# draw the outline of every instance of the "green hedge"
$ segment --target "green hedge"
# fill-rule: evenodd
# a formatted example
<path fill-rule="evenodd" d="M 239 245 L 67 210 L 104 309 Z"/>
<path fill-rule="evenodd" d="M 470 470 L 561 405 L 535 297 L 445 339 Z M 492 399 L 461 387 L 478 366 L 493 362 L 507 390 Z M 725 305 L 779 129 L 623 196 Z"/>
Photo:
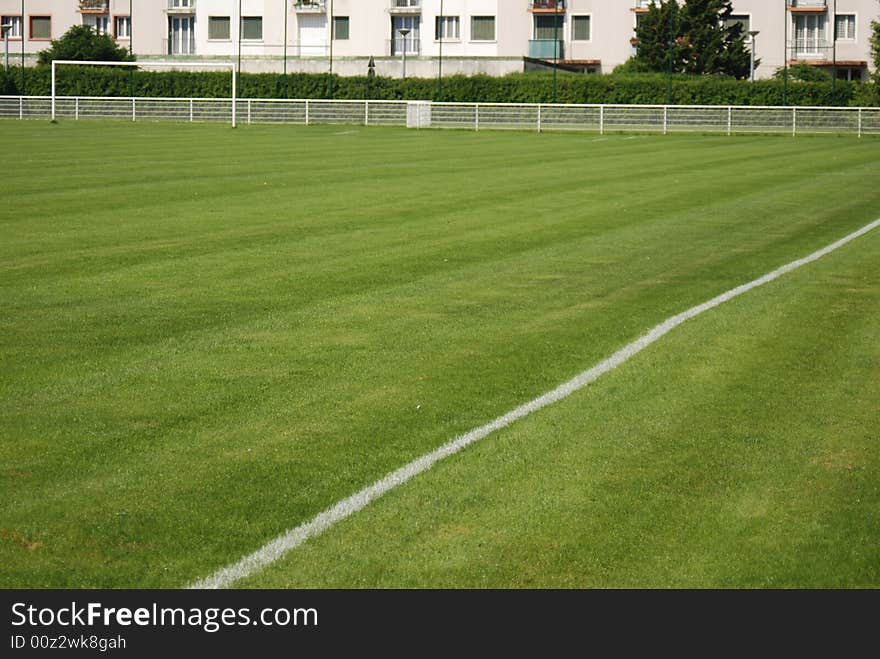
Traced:
<path fill-rule="evenodd" d="M 244 98 L 328 98 L 332 82 L 332 97 L 339 99 L 419 99 L 467 102 L 511 102 L 516 103 L 553 102 L 556 87 L 556 100 L 561 103 L 666 104 L 669 97 L 669 81 L 666 76 L 654 74 L 630 75 L 588 75 L 558 74 L 555 84 L 552 73 L 513 74 L 502 77 L 483 76 L 451 76 L 443 79 L 442 98 L 438 99 L 437 79 L 344 77 L 321 74 L 264 74 L 240 75 L 239 95 Z M 840 106 L 875 106 L 879 104 L 877 85 L 845 82 L 788 82 L 786 95 L 784 82 L 779 80 L 742 81 L 724 77 L 700 77 L 674 76 L 671 82 L 672 103 L 685 105 L 783 105 Z M 58 71 L 58 91 L 59 95 L 166 97 L 226 97 L 230 96 L 231 78 L 229 72 L 158 72 L 119 68 L 65 67 Z M 49 95 L 51 83 L 49 68 L 27 68 L 23 85 L 21 68 L 0 73 L 0 94 Z"/>

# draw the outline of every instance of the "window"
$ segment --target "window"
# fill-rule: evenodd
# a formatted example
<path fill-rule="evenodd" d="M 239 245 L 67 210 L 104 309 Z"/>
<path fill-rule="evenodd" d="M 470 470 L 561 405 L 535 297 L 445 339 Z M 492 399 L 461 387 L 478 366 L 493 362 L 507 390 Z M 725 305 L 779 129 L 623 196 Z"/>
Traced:
<path fill-rule="evenodd" d="M 89 26 L 98 34 L 104 35 L 109 34 L 109 17 L 105 15 L 85 15 L 83 18 L 83 24 Z"/>
<path fill-rule="evenodd" d="M 208 40 L 230 40 L 230 16 L 208 16 Z"/>
<path fill-rule="evenodd" d="M 11 39 L 20 39 L 22 36 L 22 23 L 21 16 L 2 16 L 2 25 L 8 25 L 12 26 L 8 30 L 8 37 Z"/>
<path fill-rule="evenodd" d="M 435 26 L 435 39 L 439 40 L 443 39 L 448 40 L 460 40 L 460 16 L 437 16 Z"/>
<path fill-rule="evenodd" d="M 30 40 L 51 40 L 51 16 L 30 16 Z"/>
<path fill-rule="evenodd" d="M 476 41 L 495 41 L 495 16 L 473 16 L 471 19 L 471 40 Z"/>
<path fill-rule="evenodd" d="M 262 40 L 263 36 L 263 21 L 262 17 L 242 17 L 242 32 L 241 36 L 242 40 Z"/>
<path fill-rule="evenodd" d="M 562 36 L 563 32 L 563 17 L 556 15 L 536 15 L 534 18 L 534 38 L 537 40 L 553 40 Z"/>
<path fill-rule="evenodd" d="M 724 22 L 724 27 L 729 29 L 738 24 L 741 26 L 741 35 L 747 35 L 750 29 L 750 15 L 736 15 L 732 14 Z"/>
<path fill-rule="evenodd" d="M 572 16 L 572 41 L 591 41 L 591 16 Z"/>
<path fill-rule="evenodd" d="M 854 14 L 839 14 L 835 16 L 835 39 L 840 40 L 855 40 L 856 36 L 856 18 Z"/>
<path fill-rule="evenodd" d="M 800 14 L 795 16 L 794 39 L 795 57 L 803 57 L 816 55 L 826 48 L 826 14 L 811 14 Z"/>
<path fill-rule="evenodd" d="M 348 16 L 333 16 L 333 39 L 338 40 L 348 40 L 350 33 L 350 21 Z"/>
<path fill-rule="evenodd" d="M 187 55 L 195 54 L 195 17 L 168 16 L 169 33 L 167 54 L 172 55 Z"/>
<path fill-rule="evenodd" d="M 130 39 L 131 35 L 131 18 L 128 16 L 116 16 L 114 19 L 114 32 L 116 39 Z"/>
<path fill-rule="evenodd" d="M 418 55 L 420 51 L 420 27 L 421 17 L 417 15 L 415 16 L 392 16 L 391 26 L 392 30 L 392 55 L 399 55 L 403 53 Z M 410 30 L 406 37 L 400 34 L 400 30 Z"/>

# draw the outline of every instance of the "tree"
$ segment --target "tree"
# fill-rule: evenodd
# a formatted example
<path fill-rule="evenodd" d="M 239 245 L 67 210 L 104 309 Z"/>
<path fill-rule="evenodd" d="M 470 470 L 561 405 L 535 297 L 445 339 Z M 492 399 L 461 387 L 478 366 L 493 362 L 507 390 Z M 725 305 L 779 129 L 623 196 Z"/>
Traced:
<path fill-rule="evenodd" d="M 686 43 L 684 47 L 685 71 L 692 74 L 709 74 L 722 73 L 738 78 L 747 78 L 750 73 L 750 54 L 746 45 L 746 36 L 741 23 L 729 21 L 733 11 L 732 0 L 686 0 L 681 11 L 681 31 Z"/>
<path fill-rule="evenodd" d="M 681 6 L 674 0 L 659 0 L 659 4 L 652 2 L 647 13 L 643 15 L 636 32 L 638 48 L 636 57 L 654 71 L 693 74 L 722 74 L 744 79 L 750 75 L 750 54 L 746 44 L 746 36 L 740 23 L 729 20 L 733 11 L 732 0 L 685 0 Z"/>
<path fill-rule="evenodd" d="M 673 72 L 684 72 L 684 63 L 680 28 L 679 7 L 675 0 L 660 0 L 659 4 L 652 2 L 646 14 L 642 14 L 636 29 L 637 49 L 633 64 L 634 68 L 656 72 L 667 72 L 671 68 Z"/>
<path fill-rule="evenodd" d="M 38 65 L 49 65 L 54 60 L 99 61 L 133 61 L 134 57 L 125 48 L 119 47 L 109 35 L 99 34 L 88 25 L 74 25 L 61 38 L 52 41 L 50 47 L 38 54 Z"/>

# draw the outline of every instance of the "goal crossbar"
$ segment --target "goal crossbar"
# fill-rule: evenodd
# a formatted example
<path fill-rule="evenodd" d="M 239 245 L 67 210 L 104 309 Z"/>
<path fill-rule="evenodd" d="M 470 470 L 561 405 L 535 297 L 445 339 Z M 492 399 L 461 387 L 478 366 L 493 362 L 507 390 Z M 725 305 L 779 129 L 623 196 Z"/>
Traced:
<path fill-rule="evenodd" d="M 232 128 L 236 128 L 237 80 L 237 67 L 235 63 L 227 62 L 135 62 L 99 61 L 52 60 L 51 75 L 51 115 L 53 122 L 56 118 L 56 65 L 101 66 L 110 66 L 164 68 L 217 68 L 232 69 L 231 113 Z"/>

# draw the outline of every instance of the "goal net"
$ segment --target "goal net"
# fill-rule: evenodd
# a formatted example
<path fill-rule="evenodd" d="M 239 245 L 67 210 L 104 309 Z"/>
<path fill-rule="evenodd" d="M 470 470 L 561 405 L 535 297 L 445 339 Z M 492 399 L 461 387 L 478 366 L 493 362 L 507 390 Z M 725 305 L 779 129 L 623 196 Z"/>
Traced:
<path fill-rule="evenodd" d="M 237 69 L 235 64 L 230 62 L 130 62 L 108 61 L 91 61 L 53 60 L 51 68 L 51 113 L 52 121 L 56 120 L 56 109 L 58 98 L 56 91 L 56 74 L 58 66 L 102 66 L 148 68 L 165 70 L 188 69 L 212 69 L 231 70 L 231 124 L 234 129 L 237 124 L 236 110 L 237 100 Z M 132 97 L 131 102 L 132 119 L 137 118 L 137 108 L 136 99 Z"/>

